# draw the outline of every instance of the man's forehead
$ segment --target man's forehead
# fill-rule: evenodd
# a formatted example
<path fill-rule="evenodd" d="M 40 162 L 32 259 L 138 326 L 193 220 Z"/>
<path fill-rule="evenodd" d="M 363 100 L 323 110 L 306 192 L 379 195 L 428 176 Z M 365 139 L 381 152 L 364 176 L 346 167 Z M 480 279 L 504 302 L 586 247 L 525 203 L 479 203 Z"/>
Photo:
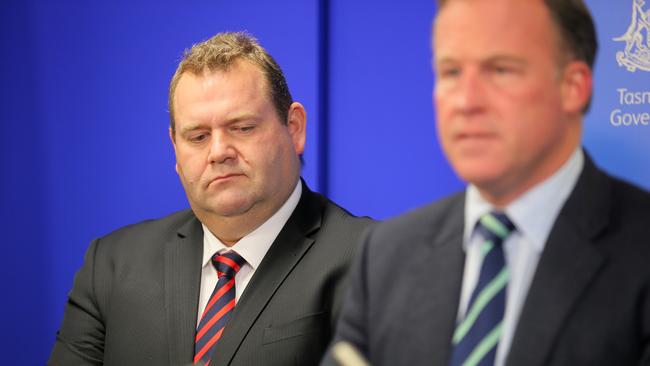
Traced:
<path fill-rule="evenodd" d="M 257 65 L 243 58 L 238 58 L 226 63 L 209 63 L 200 67 L 189 67 L 179 76 L 179 84 L 181 80 L 189 78 L 200 79 L 208 78 L 217 74 L 227 75 L 237 73 L 243 73 L 263 77 L 263 70 Z"/>
<path fill-rule="evenodd" d="M 499 23 L 512 26 L 518 18 L 512 16 L 516 14 L 523 15 L 530 15 L 534 14 L 536 18 L 543 13 L 550 14 L 544 0 L 446 0 L 438 8 L 436 15 L 432 24 L 434 33 L 441 17 L 453 23 L 461 23 L 472 19 L 466 15 L 473 13 L 479 14 L 486 23 Z"/>
<path fill-rule="evenodd" d="M 518 55 L 504 51 L 502 52 L 496 52 L 469 60 L 477 63 L 486 64 L 501 64 L 523 66 L 528 65 L 528 60 Z M 434 66 L 441 66 L 455 64 L 461 61 L 469 61 L 466 59 L 460 60 L 456 55 L 443 53 L 436 55 L 434 62 Z"/>
<path fill-rule="evenodd" d="M 227 69 L 220 67 L 210 69 L 206 67 L 200 70 L 187 70 L 180 75 L 174 96 L 174 100 L 177 101 L 181 95 L 189 93 L 193 94 L 205 89 L 222 90 L 224 87 L 230 90 L 235 89 L 248 89 L 252 93 L 266 92 L 267 84 L 265 76 L 257 66 L 248 61 L 243 60 L 239 62 L 232 63 Z"/>
<path fill-rule="evenodd" d="M 550 14 L 541 0 L 450 0 L 438 14 L 433 24 L 433 31 L 432 38 L 434 55 L 437 59 L 447 52 L 455 52 L 459 50 L 484 57 L 494 57 L 498 55 L 505 55 L 516 56 L 519 51 L 539 47 L 548 47 L 550 42 L 555 43 L 554 32 Z"/>

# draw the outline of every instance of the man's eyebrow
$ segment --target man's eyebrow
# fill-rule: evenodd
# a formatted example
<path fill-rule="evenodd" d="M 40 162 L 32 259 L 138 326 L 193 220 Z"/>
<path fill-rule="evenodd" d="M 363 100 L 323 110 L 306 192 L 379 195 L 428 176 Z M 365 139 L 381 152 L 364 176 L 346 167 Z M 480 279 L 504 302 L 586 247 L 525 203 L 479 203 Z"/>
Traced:
<path fill-rule="evenodd" d="M 490 63 L 503 62 L 515 64 L 520 65 L 524 65 L 528 63 L 524 58 L 513 55 L 505 54 L 498 54 L 486 58 L 481 62 L 486 63 Z"/>
<path fill-rule="evenodd" d="M 512 55 L 504 54 L 499 54 L 491 56 L 478 60 L 478 61 L 482 63 L 503 62 L 510 62 L 520 64 L 527 64 L 526 60 L 520 57 Z M 456 63 L 460 61 L 456 59 L 448 56 L 443 56 L 439 58 L 434 58 L 434 62 L 436 65 L 443 64 Z"/>
<path fill-rule="evenodd" d="M 242 121 L 249 120 L 255 120 L 259 119 L 259 115 L 255 113 L 249 112 L 242 112 L 244 113 L 237 114 L 230 117 L 222 124 L 225 126 L 237 123 Z M 180 130 L 181 133 L 185 133 L 190 132 L 201 129 L 210 128 L 208 125 L 201 123 L 191 123 L 182 127 Z"/>
<path fill-rule="evenodd" d="M 439 58 L 434 56 L 433 60 L 433 64 L 435 65 L 451 63 L 457 62 L 457 60 L 447 56 L 443 56 Z"/>
<path fill-rule="evenodd" d="M 242 112 L 244 113 L 237 114 L 229 117 L 225 124 L 231 124 L 243 121 L 244 120 L 255 120 L 259 119 L 259 115 L 255 113 L 251 112 Z"/>
<path fill-rule="evenodd" d="M 205 127 L 206 126 L 197 123 L 196 124 L 192 124 L 184 126 L 181 129 L 181 133 L 185 133 L 197 130 Z"/>

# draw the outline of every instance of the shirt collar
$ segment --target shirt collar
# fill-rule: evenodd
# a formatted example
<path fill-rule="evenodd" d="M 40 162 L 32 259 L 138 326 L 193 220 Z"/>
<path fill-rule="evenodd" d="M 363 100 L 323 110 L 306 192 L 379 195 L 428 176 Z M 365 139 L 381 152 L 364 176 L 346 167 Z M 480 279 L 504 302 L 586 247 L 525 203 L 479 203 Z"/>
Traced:
<path fill-rule="evenodd" d="M 543 250 L 550 231 L 564 203 L 573 189 L 584 166 L 584 154 L 581 148 L 577 148 L 567 161 L 552 175 L 526 192 L 506 207 L 504 211 L 515 225 L 518 233 L 528 239 L 539 253 Z M 465 219 L 463 247 L 466 251 L 474 232 L 474 228 L 480 217 L 494 209 L 493 205 L 483 199 L 477 187 L 473 185 L 469 185 L 466 192 L 465 213 Z"/>
<path fill-rule="evenodd" d="M 204 267 L 208 265 L 211 259 L 214 254 L 229 250 L 233 250 L 243 257 L 250 266 L 256 271 L 266 253 L 285 224 L 297 206 L 302 193 L 302 185 L 299 179 L 292 193 L 280 209 L 259 227 L 241 239 L 231 247 L 225 245 L 202 223 L 204 235 L 204 245 L 202 265 Z"/>

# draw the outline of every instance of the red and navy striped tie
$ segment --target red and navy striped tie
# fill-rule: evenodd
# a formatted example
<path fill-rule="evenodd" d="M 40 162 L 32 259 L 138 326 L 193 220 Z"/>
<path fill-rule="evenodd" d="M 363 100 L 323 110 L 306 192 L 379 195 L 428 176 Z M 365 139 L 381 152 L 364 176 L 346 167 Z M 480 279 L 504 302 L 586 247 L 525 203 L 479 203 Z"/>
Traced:
<path fill-rule="evenodd" d="M 208 366 L 215 346 L 223 331 L 230 315 L 235 305 L 235 275 L 246 261 L 234 251 L 230 251 L 222 254 L 215 254 L 212 258 L 212 262 L 216 269 L 219 278 L 214 290 L 207 304 L 197 328 L 195 339 L 195 350 L 194 363 L 201 363 Z"/>
<path fill-rule="evenodd" d="M 481 217 L 476 229 L 485 240 L 481 247 L 483 261 L 478 281 L 469 301 L 468 309 L 462 321 L 457 325 L 453 337 L 453 351 L 449 366 L 490 366 L 494 365 L 497 347 L 503 330 L 503 320 L 506 304 L 506 289 L 509 278 L 509 270 L 504 258 L 503 243 L 516 228 L 504 213 L 492 212 Z"/>

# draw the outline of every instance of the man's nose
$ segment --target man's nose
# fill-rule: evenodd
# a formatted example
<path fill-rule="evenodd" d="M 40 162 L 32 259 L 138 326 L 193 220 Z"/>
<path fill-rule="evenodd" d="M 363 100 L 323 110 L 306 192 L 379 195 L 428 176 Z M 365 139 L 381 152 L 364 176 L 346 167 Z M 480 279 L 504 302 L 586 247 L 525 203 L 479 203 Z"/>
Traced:
<path fill-rule="evenodd" d="M 235 160 L 237 155 L 235 147 L 231 138 L 225 133 L 220 131 L 216 131 L 211 134 L 210 149 L 208 159 L 210 164 L 220 164 L 229 162 Z"/>
<path fill-rule="evenodd" d="M 467 113 L 472 113 L 480 110 L 484 107 L 485 97 L 485 81 L 478 70 L 472 70 L 464 73 L 460 78 L 455 97 L 455 104 L 457 108 Z"/>

